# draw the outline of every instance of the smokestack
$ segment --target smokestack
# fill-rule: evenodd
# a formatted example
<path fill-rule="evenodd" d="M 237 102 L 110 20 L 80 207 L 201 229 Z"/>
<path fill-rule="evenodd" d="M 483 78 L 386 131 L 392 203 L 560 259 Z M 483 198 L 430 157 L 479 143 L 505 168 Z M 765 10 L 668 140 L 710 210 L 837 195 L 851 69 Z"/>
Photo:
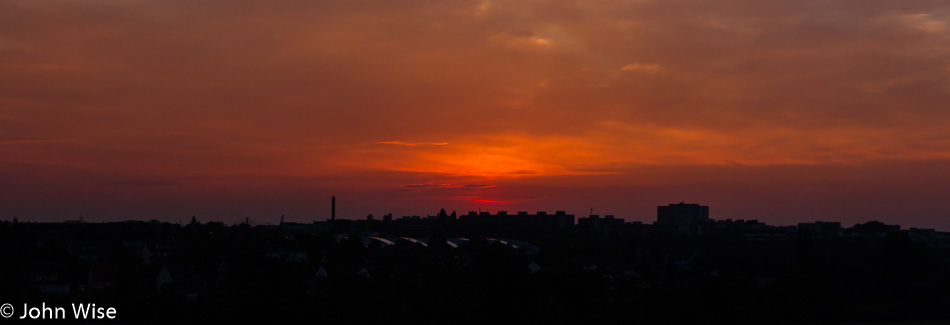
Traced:
<path fill-rule="evenodd" d="M 331 199 L 331 220 L 335 220 L 335 196 L 332 196 Z"/>

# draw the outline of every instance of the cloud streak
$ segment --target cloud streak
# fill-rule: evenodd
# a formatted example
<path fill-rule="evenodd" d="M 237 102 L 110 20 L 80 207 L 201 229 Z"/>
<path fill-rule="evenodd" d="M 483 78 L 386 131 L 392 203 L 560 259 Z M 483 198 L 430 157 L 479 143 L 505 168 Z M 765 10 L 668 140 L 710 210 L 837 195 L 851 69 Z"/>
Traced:
<path fill-rule="evenodd" d="M 495 187 L 495 185 L 483 184 L 446 184 L 428 183 L 423 184 L 404 184 L 400 186 L 404 188 L 419 189 L 477 189 L 490 188 Z"/>
<path fill-rule="evenodd" d="M 381 141 L 376 144 L 396 145 L 401 146 L 441 146 L 448 145 L 448 142 L 413 142 L 393 141 Z"/>

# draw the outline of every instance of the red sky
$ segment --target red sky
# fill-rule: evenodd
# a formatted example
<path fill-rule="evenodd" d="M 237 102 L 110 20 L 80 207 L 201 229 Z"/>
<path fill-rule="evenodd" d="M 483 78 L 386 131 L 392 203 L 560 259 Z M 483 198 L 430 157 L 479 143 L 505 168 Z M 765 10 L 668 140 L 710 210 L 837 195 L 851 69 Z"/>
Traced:
<path fill-rule="evenodd" d="M 773 224 L 832 219 L 849 225 L 870 220 L 950 231 L 950 5 L 947 1 L 653 0 L 623 1 L 355 1 L 14 0 L 0 2 L 0 219 L 57 221 L 85 216 L 87 220 L 157 219 L 175 221 L 197 215 L 203 220 L 267 222 L 324 220 L 329 214 L 329 196 L 337 195 L 338 215 L 361 219 L 368 214 L 423 215 L 446 210 L 564 210 L 581 216 L 593 211 L 631 220 L 653 221 L 657 205 L 683 201 L 710 205 L 711 218 L 757 219 Z"/>

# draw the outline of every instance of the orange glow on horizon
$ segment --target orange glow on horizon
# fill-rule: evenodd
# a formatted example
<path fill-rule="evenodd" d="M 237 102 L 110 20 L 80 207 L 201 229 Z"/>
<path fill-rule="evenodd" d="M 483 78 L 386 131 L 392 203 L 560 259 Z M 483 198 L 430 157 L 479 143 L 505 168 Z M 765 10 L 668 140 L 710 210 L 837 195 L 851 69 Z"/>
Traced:
<path fill-rule="evenodd" d="M 354 159 L 364 162 L 361 168 L 377 169 L 457 177 L 473 177 L 489 179 L 504 179 L 566 175 L 608 175 L 621 173 L 632 167 L 674 165 L 690 166 L 719 165 L 771 166 L 776 165 L 856 165 L 878 160 L 912 161 L 917 160 L 950 159 L 950 148 L 943 148 L 943 142 L 922 142 L 912 147 L 906 147 L 901 144 L 927 135 L 910 134 L 898 136 L 879 130 L 859 128 L 802 131 L 784 128 L 758 129 L 737 129 L 729 133 L 711 130 L 662 127 L 640 127 L 604 121 L 602 130 L 572 137 L 533 136 L 528 134 L 489 136 L 478 142 L 468 142 L 463 139 L 455 139 L 451 142 L 434 142 L 429 145 L 416 144 L 381 148 L 370 156 L 362 155 Z"/>

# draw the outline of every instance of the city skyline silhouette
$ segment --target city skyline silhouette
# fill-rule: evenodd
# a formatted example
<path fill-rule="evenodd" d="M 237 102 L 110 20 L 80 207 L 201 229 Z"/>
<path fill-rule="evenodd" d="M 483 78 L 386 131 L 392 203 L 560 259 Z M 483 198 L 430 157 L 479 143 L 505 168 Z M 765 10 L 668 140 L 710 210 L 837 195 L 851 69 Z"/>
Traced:
<path fill-rule="evenodd" d="M 0 0 L 0 261 L 0 318 L 73 318 L 80 303 L 96 317 L 113 307 L 119 319 L 75 319 L 127 323 L 491 323 L 804 324 L 950 321 L 950 205 L 950 2 L 944 0 L 776 1 L 630 0 L 549 1 L 473 0 L 443 1 L 258 0 L 152 1 Z"/>
<path fill-rule="evenodd" d="M 75 299 L 94 300 L 100 320 L 136 323 L 194 323 L 211 321 L 348 322 L 410 321 L 471 323 L 537 321 L 561 323 L 596 320 L 601 323 L 687 323 L 810 324 L 894 321 L 916 324 L 947 321 L 943 306 L 950 301 L 950 279 L 946 273 L 950 254 L 950 232 L 901 227 L 874 221 L 848 226 L 835 222 L 812 222 L 789 226 L 771 226 L 755 220 L 711 220 L 708 206 L 682 202 L 658 206 L 654 223 L 629 222 L 611 215 L 578 217 L 564 211 L 451 213 L 443 209 L 434 215 L 397 217 L 369 215 L 363 220 L 333 219 L 303 223 L 285 221 L 272 225 L 226 224 L 193 218 L 182 224 L 153 221 L 38 223 L 0 220 L 0 257 L 11 263 L 0 270 L 0 277 L 17 280 L 1 284 L 0 299 L 5 302 L 3 317 L 19 316 L 33 320 L 88 318 L 87 314 L 67 314 L 67 304 L 75 310 Z"/>

